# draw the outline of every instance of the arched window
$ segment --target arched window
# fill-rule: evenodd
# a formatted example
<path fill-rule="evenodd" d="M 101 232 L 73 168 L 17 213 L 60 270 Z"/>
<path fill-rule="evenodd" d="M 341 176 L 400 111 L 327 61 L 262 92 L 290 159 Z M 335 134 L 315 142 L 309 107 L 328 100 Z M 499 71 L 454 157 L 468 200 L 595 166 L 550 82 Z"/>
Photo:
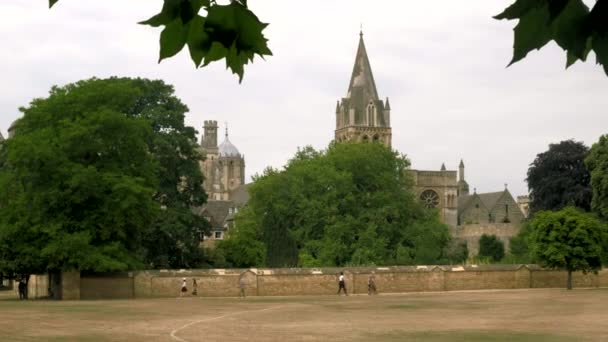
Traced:
<path fill-rule="evenodd" d="M 373 142 L 379 142 L 380 140 L 380 138 L 378 134 L 377 134 L 373 136 Z"/>
<path fill-rule="evenodd" d="M 369 141 L 369 137 L 366 135 L 365 134 L 362 138 L 363 143 L 364 142 L 368 142 Z"/>

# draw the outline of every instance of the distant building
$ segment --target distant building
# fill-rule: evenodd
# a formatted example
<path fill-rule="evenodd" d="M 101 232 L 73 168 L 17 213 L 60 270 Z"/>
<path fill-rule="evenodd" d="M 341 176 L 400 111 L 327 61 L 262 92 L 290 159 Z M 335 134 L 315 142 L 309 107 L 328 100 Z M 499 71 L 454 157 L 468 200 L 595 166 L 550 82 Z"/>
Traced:
<path fill-rule="evenodd" d="M 224 141 L 218 146 L 217 141 L 218 126 L 216 121 L 210 120 L 204 122 L 203 135 L 201 141 L 201 149 L 206 159 L 200 163 L 201 170 L 205 178 L 203 186 L 208 196 L 208 202 L 200 209 L 199 214 L 206 218 L 212 225 L 211 237 L 204 237 L 204 241 L 224 239 L 226 233 L 233 223 L 234 216 L 238 211 L 248 200 L 247 186 L 244 181 L 245 169 L 245 158 L 231 142 L 228 137 L 228 129 L 226 128 Z M 210 241 L 205 245 L 213 245 Z"/>

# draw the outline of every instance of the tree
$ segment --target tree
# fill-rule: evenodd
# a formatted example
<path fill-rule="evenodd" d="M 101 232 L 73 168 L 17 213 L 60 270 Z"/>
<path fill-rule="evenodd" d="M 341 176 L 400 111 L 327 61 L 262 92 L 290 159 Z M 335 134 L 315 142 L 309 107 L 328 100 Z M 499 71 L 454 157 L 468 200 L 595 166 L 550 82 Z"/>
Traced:
<path fill-rule="evenodd" d="M 585 163 L 591 175 L 591 186 L 593 193 L 591 207 L 603 220 L 608 220 L 608 135 L 603 135 L 592 147 L 587 158 L 585 159 Z"/>
<path fill-rule="evenodd" d="M 224 59 L 226 63 L 226 67 L 239 76 L 239 82 L 242 81 L 245 65 L 253 61 L 255 53 L 261 57 L 272 54 L 267 45 L 267 41 L 262 32 L 268 24 L 260 22 L 256 15 L 248 9 L 247 0 L 232 0 L 226 5 L 220 5 L 214 0 L 164 0 L 161 12 L 145 21 L 139 23 L 156 27 L 165 26 L 160 35 L 160 47 L 159 62 L 177 54 L 187 45 L 192 60 L 197 68 L 205 66 L 212 62 Z M 49 0 L 49 7 L 53 7 L 59 0 Z M 205 16 L 200 14 L 201 10 L 205 12 Z"/>
<path fill-rule="evenodd" d="M 530 237 L 533 256 L 539 260 L 544 267 L 563 269 L 568 271 L 567 289 L 572 289 L 572 272 L 576 271 L 589 272 L 601 269 L 602 247 L 606 240 L 608 234 L 607 227 L 593 213 L 586 213 L 574 207 L 567 207 L 559 211 L 544 211 L 537 214 L 530 223 L 532 231 Z"/>
<path fill-rule="evenodd" d="M 433 263 L 443 258 L 443 250 L 449 241 L 448 228 L 439 222 L 437 212 L 424 209 L 415 197 L 406 170 L 409 164 L 407 159 L 381 144 L 373 143 L 342 143 L 330 145 L 326 151 L 316 151 L 310 147 L 300 150 L 283 170 L 268 169 L 261 175 L 257 176 L 251 186 L 247 212 L 248 222 L 266 248 L 265 264 L 272 267 L 299 266 L 307 267 L 328 266 Z M 240 231 L 229 235 L 228 241 L 238 238 Z M 240 227 L 241 223 L 237 218 L 236 225 Z"/>
<path fill-rule="evenodd" d="M 189 206 L 202 204 L 206 197 L 201 187 L 202 177 L 198 168 L 199 154 L 195 148 L 195 129 L 183 126 L 183 116 L 187 108 L 172 95 L 173 89 L 160 81 L 110 78 L 105 80 L 91 79 L 60 87 L 53 87 L 48 98 L 33 100 L 29 107 L 21 109 L 24 115 L 15 125 L 15 136 L 5 142 L 0 154 L 0 252 L 3 261 L 0 267 L 3 273 L 24 274 L 66 270 L 110 271 L 141 267 L 142 260 L 149 264 L 151 255 L 163 255 L 162 250 L 177 246 L 198 249 L 199 234 L 206 226 L 191 211 Z M 161 226 L 170 238 L 153 231 Z"/>
<path fill-rule="evenodd" d="M 267 252 L 265 245 L 263 243 L 259 224 L 255 222 L 256 218 L 251 211 L 251 207 L 245 206 L 242 210 L 237 213 L 235 220 L 238 224 L 230 228 L 227 238 L 218 242 L 216 249 L 221 251 L 229 264 L 235 267 L 245 268 L 265 265 L 265 259 Z"/>
<path fill-rule="evenodd" d="M 597 63 L 603 65 L 604 70 L 608 76 L 608 3 L 604 1 L 596 1 L 591 11 L 582 0 L 517 0 L 500 14 L 493 18 L 498 19 L 520 19 L 514 30 L 514 52 L 510 65 L 526 57 L 529 52 L 535 49 L 540 49 L 552 40 L 566 52 L 566 68 L 573 64 L 578 60 L 585 61 L 591 49 L 595 52 Z"/>
<path fill-rule="evenodd" d="M 542 210 L 558 210 L 568 205 L 574 205 L 586 211 L 590 210 L 592 191 L 590 185 L 590 176 L 584 162 L 589 150 L 582 142 L 576 142 L 572 140 L 567 140 L 556 144 L 550 144 L 548 151 L 538 154 L 528 170 L 526 182 L 527 181 L 531 197 L 530 210 L 532 214 Z"/>
<path fill-rule="evenodd" d="M 529 238 L 531 230 L 529 227 L 529 223 L 525 222 L 522 227 L 518 234 L 510 239 L 509 250 L 510 254 L 513 258 L 513 262 L 522 263 L 528 263 L 532 262 L 530 253 Z"/>
<path fill-rule="evenodd" d="M 479 256 L 488 257 L 492 259 L 492 261 L 497 262 L 503 259 L 504 255 L 504 244 L 494 235 L 490 235 L 482 234 L 479 241 Z"/>

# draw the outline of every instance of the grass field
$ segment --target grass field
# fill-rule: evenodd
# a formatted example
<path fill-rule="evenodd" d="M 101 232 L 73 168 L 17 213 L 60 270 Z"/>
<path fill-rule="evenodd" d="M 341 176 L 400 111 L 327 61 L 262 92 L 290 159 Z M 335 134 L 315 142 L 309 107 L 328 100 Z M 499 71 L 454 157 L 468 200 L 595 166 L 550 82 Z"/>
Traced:
<path fill-rule="evenodd" d="M 162 299 L 85 301 L 32 301 L 22 302 L 5 296 L 0 299 L 0 341 L 250 341 L 434 341 L 608 341 L 608 289 L 592 289 L 568 291 L 559 289 L 518 290 L 418 293 L 370 296 L 269 297 L 229 298 L 209 298 L 193 297 Z"/>

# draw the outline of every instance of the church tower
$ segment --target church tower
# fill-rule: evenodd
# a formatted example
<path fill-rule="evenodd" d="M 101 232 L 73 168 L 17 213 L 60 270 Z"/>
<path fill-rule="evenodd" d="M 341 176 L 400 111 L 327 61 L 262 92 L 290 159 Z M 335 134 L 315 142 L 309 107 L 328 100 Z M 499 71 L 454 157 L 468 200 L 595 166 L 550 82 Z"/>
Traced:
<path fill-rule="evenodd" d="M 390 147 L 391 143 L 390 110 L 389 100 L 383 101 L 379 98 L 363 39 L 363 33 L 360 32 L 359 43 L 347 95 L 338 102 L 336 108 L 336 123 L 335 138 L 336 142 L 349 141 L 374 141 L 381 142 Z"/>
<path fill-rule="evenodd" d="M 240 186 L 245 184 L 245 161 L 244 157 L 230 141 L 228 137 L 228 130 L 226 126 L 225 140 L 218 146 L 217 142 L 218 128 L 217 121 L 212 120 L 204 121 L 203 134 L 201 141 L 201 148 L 205 156 L 205 160 L 200 163 L 201 170 L 205 178 L 204 183 L 204 188 L 209 197 L 209 200 L 222 201 L 226 201 L 231 200 L 231 193 Z"/>

